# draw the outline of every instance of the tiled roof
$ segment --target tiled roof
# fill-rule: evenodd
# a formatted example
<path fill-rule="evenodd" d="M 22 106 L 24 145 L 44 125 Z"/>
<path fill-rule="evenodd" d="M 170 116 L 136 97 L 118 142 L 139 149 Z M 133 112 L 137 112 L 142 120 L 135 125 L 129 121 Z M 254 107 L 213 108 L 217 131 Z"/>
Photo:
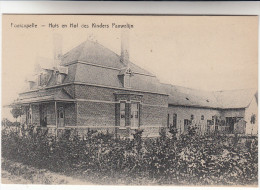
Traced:
<path fill-rule="evenodd" d="M 257 92 L 255 89 L 245 89 L 241 90 L 235 90 L 219 91 L 213 92 L 217 99 L 220 103 L 223 109 L 224 108 L 230 108 L 228 109 L 237 108 L 244 108 L 248 106 L 254 97 L 255 98 L 256 98 Z"/>
<path fill-rule="evenodd" d="M 58 100 L 73 101 L 72 97 L 63 89 L 53 89 L 51 90 L 40 90 L 34 93 L 26 94 L 25 94 L 18 99 L 18 100 L 13 103 L 15 104 L 23 104 L 37 102 L 42 102 L 47 101 Z"/>
<path fill-rule="evenodd" d="M 119 88 L 123 88 L 122 80 L 120 82 L 119 76 L 126 67 L 120 60 L 120 56 L 96 42 L 90 41 L 87 40 L 78 46 L 74 48 L 67 53 L 62 57 L 62 66 L 69 66 L 68 74 L 63 83 L 76 82 L 97 85 L 101 85 L 111 87 Z M 130 62 L 129 63 L 129 67 L 133 73 L 133 76 L 131 76 L 131 90 L 137 90 L 146 91 L 158 93 L 164 93 L 163 88 L 161 88 L 161 84 L 155 76 L 149 72 Z M 79 62 L 76 64 L 70 64 L 70 63 Z"/>
<path fill-rule="evenodd" d="M 130 62 L 129 61 L 129 66 L 133 73 L 131 77 L 131 86 L 130 90 L 146 91 L 169 95 L 169 104 L 172 105 L 198 107 L 225 109 L 240 108 L 244 108 L 248 106 L 254 96 L 257 98 L 256 90 L 252 89 L 241 90 L 221 91 L 210 92 L 208 91 L 199 90 L 166 84 L 161 84 L 155 76 L 149 72 Z M 68 71 L 63 72 L 68 73 L 64 79 L 64 83 L 70 83 L 75 82 L 87 84 L 119 88 L 123 88 L 123 84 L 119 77 L 124 72 L 126 67 L 120 60 L 120 56 L 96 42 L 90 41 L 85 41 L 62 56 L 61 65 L 67 67 Z M 55 92 L 45 92 L 40 90 L 34 96 L 30 95 L 29 98 L 39 101 L 45 98 L 49 99 L 71 99 L 67 93 L 63 91 Z M 51 61 L 40 59 L 40 62 L 51 63 Z M 25 98 L 18 101 L 27 101 Z M 56 83 L 50 83 L 51 86 Z M 77 63 L 78 64 L 72 64 L 70 63 Z"/>
<path fill-rule="evenodd" d="M 119 78 L 120 71 L 116 70 L 103 68 L 99 67 L 95 67 L 90 65 L 81 64 L 77 64 L 76 68 L 72 68 L 72 72 L 75 72 L 75 78 L 71 77 L 74 82 L 79 82 L 89 84 L 103 85 L 104 86 L 119 88 L 123 88 L 123 85 Z M 133 90 L 148 91 L 158 93 L 164 93 L 164 89 L 162 88 L 160 83 L 156 77 L 140 75 L 138 74 L 134 74 L 131 78 L 131 88 L 129 88 Z M 65 80 L 68 81 L 68 79 Z"/>
<path fill-rule="evenodd" d="M 71 50 L 62 56 L 61 64 L 63 65 L 67 65 L 73 62 L 78 61 L 89 63 L 112 68 L 121 69 L 126 66 L 120 61 L 120 56 L 118 55 L 114 52 L 103 46 L 97 42 L 95 42 L 87 40 Z M 135 72 L 155 76 L 149 72 L 130 62 L 129 65 L 133 72 Z"/>
<path fill-rule="evenodd" d="M 179 86 L 164 84 L 164 87 L 166 91 L 169 95 L 169 104 L 171 105 L 186 106 L 196 107 L 213 108 L 225 109 L 240 108 L 246 108 L 254 97 L 256 93 L 256 90 L 252 89 L 239 90 L 221 91 L 213 91 L 213 92 L 187 88 Z"/>

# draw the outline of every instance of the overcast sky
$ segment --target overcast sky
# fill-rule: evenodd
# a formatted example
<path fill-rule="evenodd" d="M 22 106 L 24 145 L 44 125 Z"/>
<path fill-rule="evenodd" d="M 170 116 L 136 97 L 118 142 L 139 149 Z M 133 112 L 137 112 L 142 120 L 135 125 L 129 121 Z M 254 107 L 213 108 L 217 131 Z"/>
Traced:
<path fill-rule="evenodd" d="M 38 56 L 42 57 L 53 58 L 53 34 L 58 33 L 63 36 L 62 51 L 65 53 L 87 39 L 92 35 L 101 44 L 119 54 L 120 54 L 120 29 L 111 28 L 112 23 L 121 24 L 130 23 L 135 27 L 129 30 L 130 59 L 132 62 L 156 75 L 161 82 L 193 88 L 208 90 L 229 90 L 234 89 L 257 88 L 258 40 L 258 22 L 257 17 L 251 16 L 168 16 L 113 16 L 60 16 L 53 16 L 27 15 L 19 16 L 3 15 L 3 48 L 2 85 L 2 104 L 7 104 L 13 101 L 17 96 L 18 92 L 22 90 L 26 76 L 33 72 L 34 65 Z M 11 23 L 16 24 L 29 24 L 34 23 L 39 26 L 35 29 L 28 29 L 11 27 Z M 92 23 L 109 25 L 109 28 L 97 29 L 91 28 Z M 60 28 L 48 28 L 49 23 L 58 24 Z M 70 23 L 78 24 L 78 28 L 69 28 Z M 62 29 L 60 24 L 67 24 L 68 28 Z M 89 28 L 81 28 L 82 24 L 89 25 Z M 40 26 L 45 24 L 45 28 Z"/>

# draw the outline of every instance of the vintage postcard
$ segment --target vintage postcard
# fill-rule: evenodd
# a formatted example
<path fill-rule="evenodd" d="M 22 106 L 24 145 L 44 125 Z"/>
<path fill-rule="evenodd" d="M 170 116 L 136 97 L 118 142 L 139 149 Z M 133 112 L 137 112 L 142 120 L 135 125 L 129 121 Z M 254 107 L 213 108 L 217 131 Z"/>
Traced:
<path fill-rule="evenodd" d="M 258 25 L 258 16 L 188 16 L 152 15 L 146 16 L 118 15 L 17 15 L 5 14 L 2 21 L 2 68 L 1 175 L 3 184 L 133 185 L 210 186 L 258 186 Z"/>

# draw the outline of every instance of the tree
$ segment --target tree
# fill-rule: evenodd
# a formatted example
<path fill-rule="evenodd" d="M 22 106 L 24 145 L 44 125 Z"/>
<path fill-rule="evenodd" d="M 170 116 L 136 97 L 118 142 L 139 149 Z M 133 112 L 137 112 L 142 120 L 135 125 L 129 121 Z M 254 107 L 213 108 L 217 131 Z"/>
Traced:
<path fill-rule="evenodd" d="M 4 127 L 8 126 L 11 126 L 12 124 L 13 123 L 6 118 L 3 118 L 2 121 L 2 126 L 6 126 Z"/>
<path fill-rule="evenodd" d="M 17 118 L 24 114 L 24 110 L 20 107 L 15 107 L 10 111 L 12 115 L 16 120 L 17 123 Z"/>

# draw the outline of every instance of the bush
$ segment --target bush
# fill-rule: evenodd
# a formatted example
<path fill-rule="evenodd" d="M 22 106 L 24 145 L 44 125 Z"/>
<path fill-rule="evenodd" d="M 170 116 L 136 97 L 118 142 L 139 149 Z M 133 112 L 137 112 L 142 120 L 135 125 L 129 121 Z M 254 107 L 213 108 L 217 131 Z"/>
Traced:
<path fill-rule="evenodd" d="M 86 138 L 82 139 L 73 131 L 68 131 L 58 139 L 52 137 L 48 137 L 46 133 L 29 134 L 21 136 L 15 132 L 10 132 L 2 131 L 2 157 L 39 168 L 48 169 L 55 172 L 78 176 L 97 184 L 114 184 L 118 183 L 131 184 L 174 184 L 215 185 L 238 185 L 257 184 L 258 164 L 258 139 L 248 139 L 243 143 L 241 137 L 232 137 L 216 135 L 209 136 L 198 136 L 192 128 L 187 135 L 181 135 L 177 140 L 174 129 L 171 138 L 165 136 L 162 132 L 161 137 L 152 139 L 141 139 L 142 131 L 136 131 L 132 140 L 128 139 L 115 139 L 112 134 L 106 133 L 106 134 L 90 131 L 86 134 Z"/>

